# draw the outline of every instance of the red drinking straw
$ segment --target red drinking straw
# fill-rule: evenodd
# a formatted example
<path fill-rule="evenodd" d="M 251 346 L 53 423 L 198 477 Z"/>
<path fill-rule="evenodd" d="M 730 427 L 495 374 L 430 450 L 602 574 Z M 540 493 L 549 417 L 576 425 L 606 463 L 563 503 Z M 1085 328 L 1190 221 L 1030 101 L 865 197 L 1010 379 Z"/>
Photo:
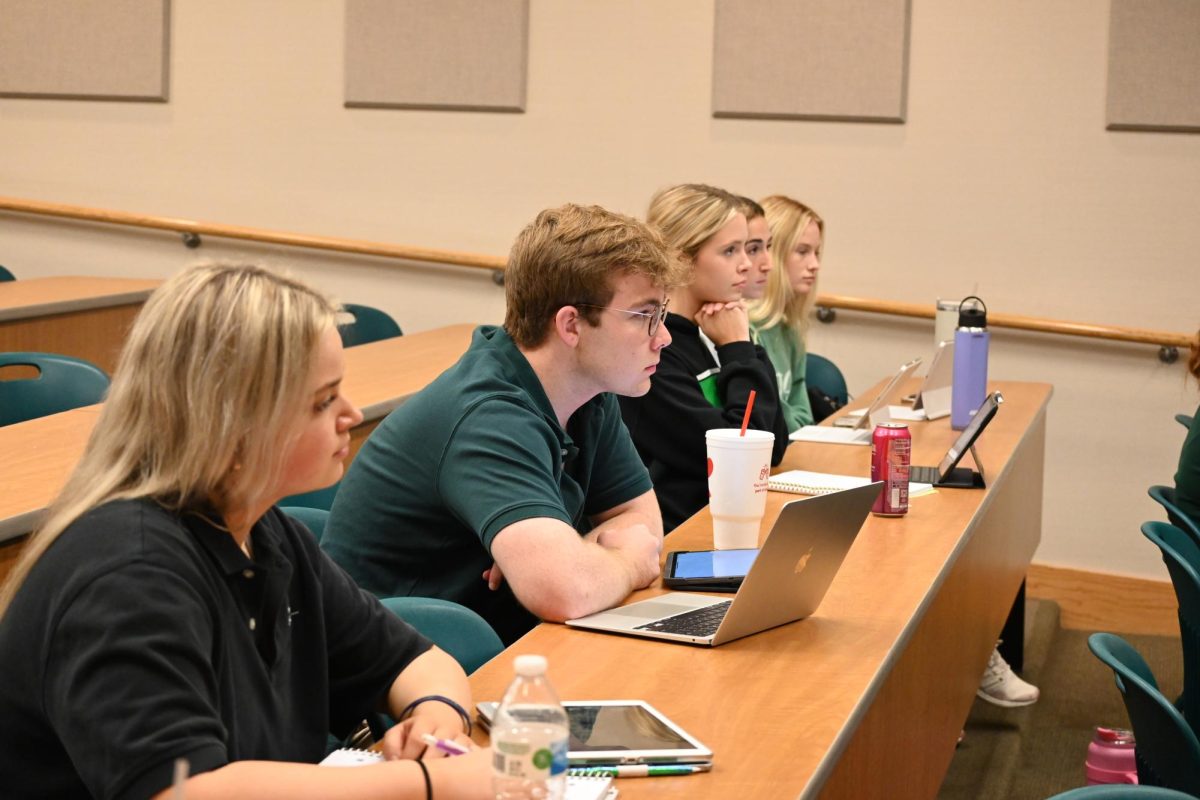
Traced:
<path fill-rule="evenodd" d="M 749 396 L 739 436 L 744 437 L 747 429 L 756 395 L 756 391 L 751 389 Z"/>

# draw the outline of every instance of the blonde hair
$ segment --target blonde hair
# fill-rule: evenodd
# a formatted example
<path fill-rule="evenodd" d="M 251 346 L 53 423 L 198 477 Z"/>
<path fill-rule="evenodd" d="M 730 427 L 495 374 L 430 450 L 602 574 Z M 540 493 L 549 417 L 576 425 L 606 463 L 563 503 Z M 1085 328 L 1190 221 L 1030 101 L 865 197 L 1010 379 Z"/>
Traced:
<path fill-rule="evenodd" d="M 658 233 L 639 220 L 595 206 L 566 205 L 542 211 L 518 236 L 511 250 L 505 274 L 506 309 L 504 327 L 518 346 L 530 349 L 541 344 L 549 334 L 549 326 L 558 310 L 565 306 L 580 304 L 579 313 L 590 325 L 596 325 L 602 308 L 610 302 L 615 292 L 613 281 L 617 275 L 644 275 L 657 287 L 669 290 L 679 282 L 679 270 Z"/>
<path fill-rule="evenodd" d="M 301 413 L 320 337 L 335 324 L 336 305 L 328 298 L 295 279 L 252 264 L 200 264 L 175 275 L 153 293 L 132 326 L 115 371 L 107 399 L 81 459 L 52 505 L 43 526 L 32 536 L 0 592 L 1 617 L 32 567 L 69 525 L 90 510 L 113 500 L 148 498 L 171 510 L 197 508 L 218 497 L 227 508 L 261 498 L 279 478 L 279 454 L 290 440 L 296 414 Z"/>
<path fill-rule="evenodd" d="M 724 190 L 704 184 L 682 184 L 660 190 L 651 199 L 646 222 L 661 232 L 667 243 L 676 253 L 690 274 L 691 264 L 702 245 L 733 219 L 742 209 L 737 197 Z"/>
<path fill-rule="evenodd" d="M 818 255 L 823 253 L 825 225 L 819 214 L 805 204 L 782 195 L 772 195 L 760 201 L 772 236 L 772 269 L 768 276 L 766 291 L 763 297 L 750 308 L 750 317 L 756 328 L 767 329 L 783 323 L 800 337 L 807 330 L 811 317 L 811 310 L 816 303 L 817 286 L 816 281 L 807 294 L 798 294 L 793 290 L 785 265 L 788 257 L 794 250 L 810 223 L 816 223 L 821 237 L 818 247 Z"/>

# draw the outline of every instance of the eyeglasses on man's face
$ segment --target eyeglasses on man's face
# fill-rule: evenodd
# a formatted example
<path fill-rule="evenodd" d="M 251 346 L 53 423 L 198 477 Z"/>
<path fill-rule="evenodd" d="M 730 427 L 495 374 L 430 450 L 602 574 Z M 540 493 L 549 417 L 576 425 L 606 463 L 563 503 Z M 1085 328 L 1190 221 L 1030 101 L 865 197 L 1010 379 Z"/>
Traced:
<path fill-rule="evenodd" d="M 614 311 L 635 316 L 643 317 L 648 319 L 648 333 L 651 338 L 655 336 L 668 312 L 669 299 L 656 307 L 654 311 L 647 312 L 583 303 L 571 303 L 575 306 L 593 308 L 601 310 Z"/>

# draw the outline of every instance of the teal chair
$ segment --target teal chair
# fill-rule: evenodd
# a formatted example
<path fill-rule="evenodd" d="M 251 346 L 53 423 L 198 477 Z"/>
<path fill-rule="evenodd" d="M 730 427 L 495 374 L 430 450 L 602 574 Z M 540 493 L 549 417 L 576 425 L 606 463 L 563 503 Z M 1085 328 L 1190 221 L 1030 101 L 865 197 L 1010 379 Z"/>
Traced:
<path fill-rule="evenodd" d="M 818 388 L 831 398 L 838 401 L 840 405 L 845 405 L 849 400 L 848 389 L 843 375 L 839 368 L 830 360 L 822 356 L 812 353 L 806 353 L 806 381 L 810 386 Z"/>
<path fill-rule="evenodd" d="M 94 364 L 77 358 L 49 353 L 16 352 L 12 353 L 0 353 L 0 426 L 12 424 L 102 402 L 110 382 L 108 376 Z M 8 380 L 4 379 L 4 367 L 26 367 L 38 370 L 37 376 Z"/>
<path fill-rule="evenodd" d="M 1158 689 L 1152 671 L 1137 651 L 1119 636 L 1107 633 L 1095 633 L 1087 640 L 1092 653 L 1114 671 L 1115 681 L 1127 710 L 1137 743 L 1135 750 L 1139 784 L 1169 788 L 1200 796 L 1200 742 L 1185 719 Z"/>
<path fill-rule="evenodd" d="M 1170 575 L 1177 599 L 1184 672 L 1183 694 L 1175 703 L 1194 731 L 1200 731 L 1200 547 L 1189 534 L 1173 525 L 1163 522 L 1147 522 L 1141 526 L 1142 534 L 1159 548 Z"/>
<path fill-rule="evenodd" d="M 329 510 L 302 506 L 280 506 L 280 511 L 302 523 L 312 532 L 318 543 L 321 541 L 329 514 Z"/>
<path fill-rule="evenodd" d="M 1175 415 L 1175 420 L 1186 428 L 1190 430 L 1193 423 L 1193 417 L 1185 414 L 1180 413 Z"/>
<path fill-rule="evenodd" d="M 289 496 L 280 500 L 278 505 L 292 507 L 305 507 L 329 511 L 334 501 L 340 482 L 324 489 Z"/>
<path fill-rule="evenodd" d="M 503 644 L 489 624 L 475 612 L 457 603 L 437 598 L 404 596 L 380 599 L 382 604 L 455 659 L 468 675 L 504 650 Z M 387 714 L 375 713 L 366 720 L 372 737 L 378 742 L 395 721 Z"/>
<path fill-rule="evenodd" d="M 0 266 L 0 282 L 5 282 L 12 281 L 16 280 L 16 276 L 3 266 Z"/>
<path fill-rule="evenodd" d="M 1155 485 L 1148 489 L 1149 496 L 1165 508 L 1168 518 L 1172 524 L 1191 536 L 1196 543 L 1200 546 L 1200 523 L 1194 520 L 1176 504 L 1174 490 L 1171 486 Z"/>
<path fill-rule="evenodd" d="M 1196 800 L 1193 795 L 1163 787 L 1119 784 L 1105 784 L 1078 788 L 1057 794 L 1046 800 Z"/>
<path fill-rule="evenodd" d="M 504 650 L 504 646 L 498 636 L 488 623 L 478 614 L 462 605 L 443 599 L 407 596 L 381 599 L 382 604 L 456 659 L 468 675 Z"/>
<path fill-rule="evenodd" d="M 354 304 L 344 304 L 342 310 L 355 318 L 352 322 L 338 326 L 344 348 L 404 335 L 400 327 L 391 316 L 381 310 L 369 306 Z"/>

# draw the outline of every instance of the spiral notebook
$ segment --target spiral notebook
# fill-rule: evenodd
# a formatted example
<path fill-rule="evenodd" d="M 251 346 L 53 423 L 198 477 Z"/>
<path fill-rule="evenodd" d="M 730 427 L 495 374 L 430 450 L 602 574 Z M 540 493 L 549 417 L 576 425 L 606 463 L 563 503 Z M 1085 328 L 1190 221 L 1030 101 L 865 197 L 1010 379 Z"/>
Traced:
<path fill-rule="evenodd" d="M 823 495 L 867 485 L 871 482 L 869 478 L 816 472 L 801 470 L 789 470 L 770 477 L 768 483 L 769 490 L 806 495 Z M 932 485 L 927 483 L 910 482 L 909 491 L 910 498 L 932 491 Z"/>
<path fill-rule="evenodd" d="M 614 800 L 618 794 L 618 790 L 613 784 L 613 779 L 609 776 L 568 774 L 565 792 L 562 800 Z M 321 766 L 351 767 L 383 762 L 383 755 L 378 751 L 348 748 L 340 748 L 330 753 L 320 762 Z"/>

